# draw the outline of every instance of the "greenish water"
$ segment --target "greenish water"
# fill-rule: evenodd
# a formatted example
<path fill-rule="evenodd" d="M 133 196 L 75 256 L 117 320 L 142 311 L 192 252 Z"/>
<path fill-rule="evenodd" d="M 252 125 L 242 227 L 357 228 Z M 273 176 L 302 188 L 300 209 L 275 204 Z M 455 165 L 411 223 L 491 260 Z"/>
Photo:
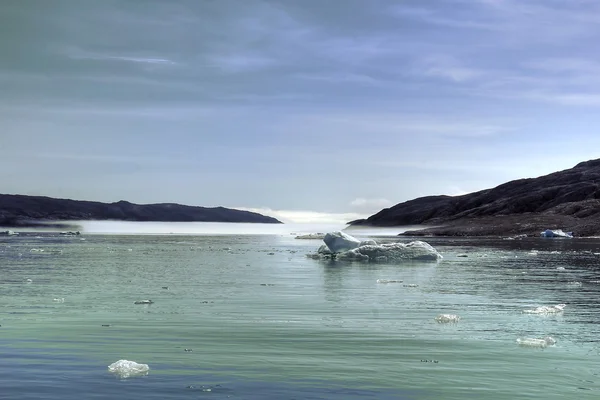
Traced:
<path fill-rule="evenodd" d="M 98 397 L 195 398 L 201 393 L 217 398 L 326 398 L 505 399 L 599 398 L 600 372 L 597 323 L 600 299 L 600 254 L 600 241 L 527 239 L 523 241 L 479 240 L 429 240 L 445 257 L 440 263 L 415 262 L 398 265 L 323 262 L 305 257 L 322 243 L 317 240 L 296 240 L 288 234 L 195 236 L 95 235 L 68 238 L 46 233 L 0 238 L 0 371 L 0 392 L 13 399 L 42 398 L 52 399 L 81 398 L 81 391 Z M 149 364 L 150 375 L 119 381 L 107 372 L 107 366 L 121 358 Z M 557 345 L 541 349 L 518 347 L 516 338 L 546 336 L 557 338 Z M 565 313 L 546 316 L 521 313 L 525 308 L 566 303 Z M 433 318 L 443 312 L 462 316 L 458 324 L 437 324 Z M 377 279 L 399 280 L 403 283 L 378 284 Z M 153 299 L 152 305 L 134 305 L 142 299 Z"/>

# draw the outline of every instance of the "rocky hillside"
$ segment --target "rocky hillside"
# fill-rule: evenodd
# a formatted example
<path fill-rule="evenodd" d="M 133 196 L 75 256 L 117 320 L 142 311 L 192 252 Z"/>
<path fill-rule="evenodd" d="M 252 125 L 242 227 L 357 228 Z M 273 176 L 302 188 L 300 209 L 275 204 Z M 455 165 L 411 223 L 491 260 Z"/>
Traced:
<path fill-rule="evenodd" d="M 493 188 L 459 196 L 432 196 L 414 199 L 383 210 L 364 220 L 353 221 L 351 225 L 390 226 L 425 225 L 431 227 L 424 230 L 406 232 L 410 235 L 501 235 L 517 233 L 538 234 L 540 230 L 557 228 L 574 232 L 578 236 L 600 235 L 600 159 L 580 163 L 573 168 L 536 178 L 515 180 Z"/>
<path fill-rule="evenodd" d="M 46 221 L 103 220 L 138 221 L 187 222 L 236 222 L 259 223 L 282 223 L 276 219 L 256 213 L 220 207 L 210 208 L 182 205 L 169 203 L 140 205 L 124 201 L 113 203 L 106 203 L 33 196 L 0 194 L 0 226 L 10 227 L 25 226 L 33 226 Z"/>

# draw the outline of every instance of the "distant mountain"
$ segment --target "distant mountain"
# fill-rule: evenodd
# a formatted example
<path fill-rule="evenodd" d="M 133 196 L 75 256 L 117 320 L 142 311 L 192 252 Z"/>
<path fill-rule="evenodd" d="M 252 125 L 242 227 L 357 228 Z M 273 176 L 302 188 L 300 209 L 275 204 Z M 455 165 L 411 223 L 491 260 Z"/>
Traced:
<path fill-rule="evenodd" d="M 387 227 L 394 226 L 427 225 L 426 229 L 406 232 L 405 235 L 430 235 L 473 236 L 519 234 L 536 234 L 545 229 L 562 229 L 566 231 L 573 231 L 576 236 L 600 235 L 600 159 L 579 163 L 573 168 L 536 178 L 515 180 L 493 188 L 459 196 L 431 196 L 414 199 L 383 210 L 364 220 L 351 221 L 350 225 L 362 225 Z"/>
<path fill-rule="evenodd" d="M 277 219 L 252 212 L 225 208 L 221 207 L 209 208 L 168 203 L 140 205 L 124 201 L 113 203 L 106 203 L 52 198 L 48 197 L 0 194 L 0 226 L 8 227 L 33 226 L 48 222 L 55 222 L 55 225 L 62 225 L 58 221 L 95 220 L 144 221 L 179 222 L 234 222 L 257 223 L 281 223 Z"/>

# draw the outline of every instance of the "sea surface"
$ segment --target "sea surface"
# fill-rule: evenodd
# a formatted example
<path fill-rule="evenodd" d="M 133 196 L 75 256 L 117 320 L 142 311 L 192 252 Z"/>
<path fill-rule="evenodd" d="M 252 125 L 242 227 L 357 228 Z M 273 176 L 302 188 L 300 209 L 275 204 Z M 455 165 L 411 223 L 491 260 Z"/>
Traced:
<path fill-rule="evenodd" d="M 518 399 L 600 399 L 600 239 L 424 239 L 444 255 L 442 261 L 365 264 L 314 260 L 306 257 L 323 243 L 319 240 L 298 240 L 292 233 L 318 232 L 322 227 L 289 233 L 290 227 L 269 228 L 264 231 L 235 224 L 217 231 L 213 225 L 182 233 L 136 234 L 134 229 L 125 234 L 84 232 L 79 236 L 66 236 L 53 232 L 21 232 L 20 236 L 0 237 L 0 399 L 78 399 Z M 148 375 L 122 379 L 108 372 L 108 365 L 122 359 L 150 365 Z M 545 348 L 519 347 L 517 338 L 542 338 L 550 335 L 558 342 Z M 525 314 L 523 310 L 566 303 L 564 312 L 551 315 Z M 433 319 L 441 312 L 460 315 L 459 323 L 439 324 Z M 375 239 L 382 242 L 411 240 L 393 237 L 388 230 Z M 350 230 L 357 238 L 377 235 L 377 231 Z M 150 298 L 154 304 L 133 304 Z"/>

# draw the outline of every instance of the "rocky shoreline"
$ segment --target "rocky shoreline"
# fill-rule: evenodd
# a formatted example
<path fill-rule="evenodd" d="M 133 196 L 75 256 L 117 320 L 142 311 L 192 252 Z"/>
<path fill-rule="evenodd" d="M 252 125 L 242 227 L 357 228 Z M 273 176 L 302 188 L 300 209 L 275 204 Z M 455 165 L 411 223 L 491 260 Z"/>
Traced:
<path fill-rule="evenodd" d="M 600 159 L 579 163 L 573 168 L 536 178 L 515 180 L 496 187 L 460 196 L 431 196 L 414 199 L 380 211 L 366 219 L 350 222 L 351 226 L 399 227 L 404 226 L 424 226 L 423 229 L 405 231 L 401 236 L 496 236 L 501 237 L 523 234 L 530 236 L 539 236 L 541 232 L 547 229 L 560 229 L 573 232 L 576 237 L 600 236 Z"/>

